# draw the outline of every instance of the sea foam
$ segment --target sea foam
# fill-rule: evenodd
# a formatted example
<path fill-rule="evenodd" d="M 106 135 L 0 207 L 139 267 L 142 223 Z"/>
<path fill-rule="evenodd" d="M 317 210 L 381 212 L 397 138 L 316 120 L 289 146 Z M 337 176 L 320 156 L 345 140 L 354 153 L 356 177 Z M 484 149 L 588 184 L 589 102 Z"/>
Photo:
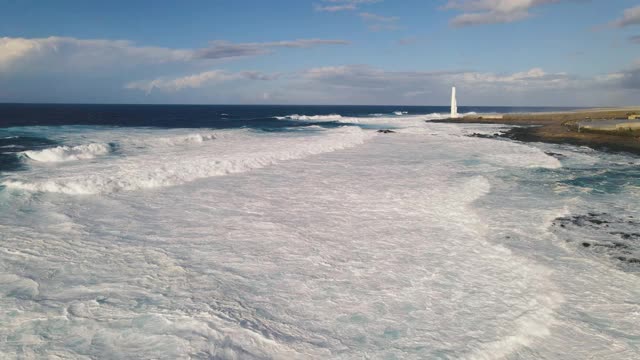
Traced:
<path fill-rule="evenodd" d="M 111 150 L 111 146 L 109 144 L 99 143 L 91 143 L 91 144 L 72 146 L 58 146 L 58 147 L 41 150 L 34 150 L 26 151 L 22 153 L 25 157 L 33 161 L 50 163 L 51 162 L 63 162 L 81 160 L 92 159 L 96 157 L 108 154 Z"/>
<path fill-rule="evenodd" d="M 217 138 L 216 134 L 212 133 L 194 133 L 190 134 L 182 135 L 171 137 L 162 137 L 153 139 L 149 139 L 145 144 L 152 146 L 160 145 L 161 146 L 166 145 L 173 146 L 177 146 L 189 144 L 199 144 L 207 141 L 211 141 Z"/>
<path fill-rule="evenodd" d="M 599 209 L 612 214 L 631 209 L 637 220 L 638 194 L 627 192 L 583 198 L 583 192 L 563 197 L 551 190 L 563 177 L 583 176 L 585 171 L 552 170 L 561 164 L 542 150 L 557 152 L 557 146 L 468 137 L 478 129 L 468 125 L 425 123 L 429 116 L 388 117 L 384 120 L 361 119 L 364 125 L 393 127 L 395 133 L 368 139 L 376 133 L 356 128 L 323 129 L 302 127 L 279 133 L 237 130 L 216 132 L 215 142 L 190 136 L 187 129 L 129 129 L 93 135 L 92 142 L 108 142 L 118 137 L 118 155 L 55 166 L 42 166 L 7 175 L 8 180 L 27 184 L 35 189 L 46 184 L 68 190 L 100 192 L 108 196 L 35 196 L 19 191 L 1 191 L 3 247 L 0 251 L 0 321 L 3 325 L 0 358 L 17 358 L 49 353 L 62 358 L 263 359 L 454 358 L 458 359 L 541 358 L 583 359 L 597 354 L 599 358 L 638 359 L 638 319 L 640 284 L 636 275 L 621 272 L 581 254 L 584 241 L 596 224 L 585 224 L 583 233 L 562 232 L 557 237 L 548 230 L 553 218 L 566 215 L 565 206 L 584 205 L 583 213 Z M 111 195 L 110 191 L 147 189 L 145 181 L 171 186 L 155 192 L 131 191 Z M 579 163 L 586 161 L 567 149 L 561 152 Z M 246 173 L 208 178 L 229 170 Z M 611 233 L 610 223 L 602 224 L 602 236 Z M 615 161 L 637 161 L 623 156 Z M 624 217 L 625 226 L 636 220 Z M 283 163 L 283 159 L 305 159 Z"/>
<path fill-rule="evenodd" d="M 344 127 L 339 129 L 329 130 L 317 135 L 295 136 L 281 139 L 275 138 L 262 138 L 259 144 L 251 146 L 257 139 L 241 135 L 237 142 L 229 141 L 214 147 L 185 147 L 181 150 L 169 149 L 163 151 L 159 149 L 92 167 L 73 169 L 56 175 L 52 174 L 41 180 L 23 179 L 9 179 L 3 182 L 6 187 L 16 189 L 39 192 L 53 192 L 69 194 L 92 194 L 145 189 L 177 185 L 203 178 L 243 172 L 275 164 L 280 162 L 347 148 L 363 143 L 372 133 L 353 127 Z M 177 144 L 173 141 L 147 139 L 146 141 L 173 147 Z M 194 139 L 200 142 L 201 137 L 181 137 L 181 140 Z M 225 147 L 233 146 L 234 152 L 225 151 Z"/>
<path fill-rule="evenodd" d="M 336 114 L 326 115 L 314 115 L 310 116 L 306 115 L 292 114 L 293 115 L 282 116 L 278 116 L 277 119 L 284 120 L 296 120 L 300 121 L 319 122 L 326 122 L 339 121 L 344 118 L 340 115 Z"/>

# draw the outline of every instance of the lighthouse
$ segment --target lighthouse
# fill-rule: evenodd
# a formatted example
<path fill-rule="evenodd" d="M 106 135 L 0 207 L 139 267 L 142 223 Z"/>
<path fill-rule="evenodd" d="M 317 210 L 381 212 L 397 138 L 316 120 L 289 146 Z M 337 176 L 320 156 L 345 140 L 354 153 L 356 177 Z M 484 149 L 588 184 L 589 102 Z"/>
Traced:
<path fill-rule="evenodd" d="M 457 105 L 456 92 L 456 86 L 452 87 L 451 104 L 451 117 L 454 118 L 458 117 Z"/>

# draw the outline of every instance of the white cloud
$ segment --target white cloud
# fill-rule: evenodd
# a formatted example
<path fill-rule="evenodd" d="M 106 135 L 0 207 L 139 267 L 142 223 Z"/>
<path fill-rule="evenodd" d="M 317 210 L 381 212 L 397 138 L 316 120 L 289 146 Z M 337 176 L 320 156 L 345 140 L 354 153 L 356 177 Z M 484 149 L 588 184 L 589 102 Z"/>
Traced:
<path fill-rule="evenodd" d="M 310 39 L 257 43 L 214 42 L 206 49 L 175 49 L 159 47 L 140 46 L 128 41 L 94 40 L 54 37 L 37 39 L 11 38 L 0 38 L 0 79 L 3 83 L 0 96 L 5 101 L 128 101 L 144 99 L 175 101 L 211 101 L 216 98 L 220 101 L 255 101 L 287 103 L 353 103 L 437 104 L 446 98 L 451 85 L 457 85 L 464 94 L 466 103 L 485 104 L 602 105 L 636 101 L 640 88 L 640 64 L 612 73 L 590 78 L 581 78 L 561 72 L 549 72 L 536 67 L 522 72 L 504 73 L 469 71 L 389 71 L 365 65 L 353 65 L 312 68 L 306 71 L 279 75 L 250 71 L 232 72 L 223 70 L 201 71 L 208 60 L 242 56 L 253 56 L 285 48 L 298 48 L 347 43 L 341 40 Z M 383 23 L 394 23 L 393 18 L 368 13 L 365 17 Z M 141 81 L 130 82 L 130 73 L 125 66 L 141 65 L 135 69 Z M 177 74 L 193 74 L 176 77 L 157 77 L 157 74 Z M 122 92 L 123 83 L 129 89 L 137 91 Z M 200 91 L 183 91 L 198 88 L 207 88 Z M 265 93 L 270 94 L 268 99 L 261 96 Z M 154 94 L 145 98 L 144 92 Z M 80 70 L 89 70 L 81 75 Z M 278 83 L 267 81 L 277 79 Z"/>
<path fill-rule="evenodd" d="M 452 20 L 451 24 L 457 27 L 485 24 L 504 23 L 516 22 L 517 21 L 522 20 L 530 16 L 529 12 L 523 11 L 508 13 L 493 12 L 471 13 L 462 14 L 456 17 Z"/>
<path fill-rule="evenodd" d="M 383 0 L 324 0 L 324 4 L 314 4 L 315 11 L 324 12 L 334 12 L 354 10 L 358 9 L 359 6 L 363 4 L 369 4 L 379 2 Z"/>
<path fill-rule="evenodd" d="M 100 69 L 109 66 L 123 67 L 144 64 L 160 64 L 174 62 L 183 62 L 210 59 L 218 59 L 261 55 L 269 52 L 276 48 L 307 48 L 324 45 L 344 45 L 349 43 L 344 40 L 322 39 L 300 39 L 296 40 L 259 43 L 233 43 L 222 41 L 215 41 L 209 47 L 200 49 L 176 49 L 161 47 L 139 46 L 132 42 L 124 40 L 80 39 L 65 37 L 31 38 L 19 38 L 1 37 L 0 42 L 0 73 L 9 71 L 16 68 L 23 68 L 28 70 L 39 69 L 50 71 L 59 71 L 65 69 L 76 71 Z"/>
<path fill-rule="evenodd" d="M 314 7 L 315 11 L 324 12 L 336 12 L 350 10 L 354 10 L 357 8 L 356 5 L 347 3 L 346 4 L 336 5 L 314 5 Z"/>
<path fill-rule="evenodd" d="M 498 85 L 507 87 L 512 89 L 517 88 L 523 89 L 530 86 L 541 88 L 556 88 L 569 86 L 572 80 L 566 73 L 546 73 L 542 68 L 533 68 L 527 71 L 510 74 L 502 74 L 471 72 L 466 72 L 458 75 L 464 84 L 476 86 Z"/>
<path fill-rule="evenodd" d="M 375 22 L 382 22 L 389 23 L 398 21 L 400 19 L 397 17 L 388 17 L 370 13 L 364 12 L 359 14 L 360 17 L 366 20 L 372 21 Z"/>
<path fill-rule="evenodd" d="M 125 71 L 118 78 L 115 73 L 97 80 L 72 77 L 66 75 L 45 80 L 24 81 L 20 78 L 9 78 L 0 89 L 0 99 L 11 101 L 85 101 L 191 103 L 225 102 L 229 103 L 348 104 L 389 104 L 438 105 L 448 102 L 450 86 L 455 85 L 460 89 L 460 103 L 467 105 L 493 105 L 598 106 L 629 105 L 635 103 L 640 95 L 640 63 L 623 70 L 593 77 L 580 77 L 561 72 L 550 72 L 536 67 L 523 71 L 500 73 L 485 71 L 390 71 L 366 65 L 354 65 L 315 67 L 304 71 L 275 74 L 252 71 L 231 72 L 227 70 L 195 71 L 186 76 L 140 77 L 141 81 L 130 82 Z M 166 74 L 171 74 L 176 69 L 168 68 Z"/>
<path fill-rule="evenodd" d="M 358 10 L 362 5 L 376 3 L 384 0 L 324 0 L 323 4 L 314 4 L 314 10 L 322 12 L 337 12 L 350 10 L 351 11 Z M 394 16 L 386 16 L 375 14 L 368 12 L 362 12 L 358 14 L 368 25 L 368 28 L 373 31 L 394 30 L 400 28 L 397 24 L 399 18 Z"/>
<path fill-rule="evenodd" d="M 373 31 L 394 30 L 399 28 L 397 24 L 399 17 L 391 16 L 384 16 L 367 12 L 363 12 L 358 15 L 369 24 L 369 29 Z"/>
<path fill-rule="evenodd" d="M 581 79 L 561 72 L 551 73 L 539 68 L 518 72 L 504 74 L 489 72 L 465 71 L 389 71 L 364 65 L 347 65 L 345 66 L 319 67 L 307 70 L 301 76 L 303 82 L 298 88 L 309 91 L 314 90 L 313 96 L 332 97 L 324 102 L 373 104 L 377 103 L 392 104 L 441 104 L 446 102 L 450 87 L 454 85 L 459 88 L 467 104 L 483 104 L 554 105 L 563 100 L 567 103 L 574 104 L 576 99 L 565 100 L 578 91 L 589 91 L 600 88 L 592 86 L 591 79 Z"/>
<path fill-rule="evenodd" d="M 303 74 L 306 78 L 341 86 L 385 89 L 398 86 L 403 87 L 413 87 L 412 91 L 421 91 L 422 87 L 439 86 L 433 83 L 466 85 L 475 87 L 482 86 L 518 86 L 555 87 L 567 85 L 571 79 L 566 73 L 556 73 L 550 74 L 539 68 L 534 68 L 524 72 L 518 72 L 510 74 L 499 74 L 487 72 L 460 71 L 456 72 L 391 72 L 363 65 L 349 65 L 351 66 L 321 67 L 308 70 Z"/>
<path fill-rule="evenodd" d="M 640 25 L 640 5 L 625 10 L 622 17 L 614 21 L 612 25 L 619 27 L 624 27 L 634 25 Z"/>
<path fill-rule="evenodd" d="M 389 71 L 365 65 L 350 65 L 312 68 L 302 73 L 296 91 L 289 96 L 306 96 L 305 103 L 314 98 L 323 99 L 321 103 L 396 104 L 444 104 L 448 100 L 450 86 L 454 85 L 459 88 L 461 101 L 468 106 L 474 104 L 532 106 L 536 105 L 553 106 L 602 106 L 627 105 L 635 103 L 640 91 L 640 62 L 627 70 L 591 77 L 580 77 L 561 72 L 549 72 L 537 67 L 524 71 L 509 73 L 504 73 L 469 71 Z"/>
<path fill-rule="evenodd" d="M 452 25 L 458 27 L 483 24 L 504 23 L 509 23 L 525 19 L 531 16 L 529 9 L 542 5 L 559 2 L 563 0 L 464 0 L 460 1 L 456 0 L 450 0 L 443 8 L 462 11 L 463 13 L 455 17 L 451 22 Z"/>
<path fill-rule="evenodd" d="M 156 79 L 131 82 L 125 85 L 125 89 L 141 90 L 149 93 L 155 90 L 159 90 L 167 92 L 175 92 L 189 88 L 199 88 L 212 83 L 217 83 L 236 80 L 273 80 L 278 75 L 268 75 L 260 72 L 252 71 L 246 71 L 233 73 L 222 70 L 213 70 L 196 74 L 175 78 L 160 78 Z"/>
<path fill-rule="evenodd" d="M 627 89 L 636 90 L 640 90 L 640 60 L 630 68 L 618 73 L 610 74 L 610 77 L 614 80 L 616 84 L 619 84 L 622 88 Z"/>
<path fill-rule="evenodd" d="M 320 39 L 299 39 L 291 41 L 283 41 L 259 43 L 232 43 L 225 41 L 216 41 L 212 42 L 210 47 L 198 50 L 194 53 L 196 57 L 202 59 L 217 59 L 260 55 L 268 53 L 275 48 L 307 48 L 324 45 L 346 45 L 350 43 L 344 40 Z"/>
<path fill-rule="evenodd" d="M 0 72 L 7 71 L 11 66 L 24 65 L 35 62 L 42 61 L 41 65 L 49 67 L 56 65 L 56 61 L 63 61 L 73 69 L 94 68 L 125 60 L 131 63 L 161 63 L 191 60 L 193 51 L 180 49 L 172 49 L 160 47 L 138 46 L 129 41 L 119 40 L 105 40 L 97 39 L 85 40 L 67 37 L 32 38 L 33 39 L 2 37 L 0 41 Z"/>
<path fill-rule="evenodd" d="M 461 0 L 449 0 L 445 7 L 449 9 L 458 9 L 466 11 L 484 11 L 509 12 L 528 10 L 529 8 L 547 3 L 557 2 L 561 0 Z"/>
<path fill-rule="evenodd" d="M 307 48 L 320 45 L 346 45 L 350 43 L 344 40 L 310 39 L 298 39 L 291 41 L 282 41 L 262 43 L 256 43 L 259 45 L 270 47 L 300 48 Z"/>

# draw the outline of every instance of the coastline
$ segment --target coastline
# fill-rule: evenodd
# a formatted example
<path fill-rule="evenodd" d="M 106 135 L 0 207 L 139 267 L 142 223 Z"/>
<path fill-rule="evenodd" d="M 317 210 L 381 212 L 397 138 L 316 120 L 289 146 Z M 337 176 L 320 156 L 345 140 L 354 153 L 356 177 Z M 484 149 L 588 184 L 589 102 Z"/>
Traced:
<path fill-rule="evenodd" d="M 513 125 L 520 126 L 511 129 L 499 136 L 525 142 L 541 142 L 587 146 L 597 150 L 612 152 L 626 152 L 640 155 L 640 130 L 611 131 L 604 128 L 601 130 L 596 127 L 585 128 L 578 123 L 598 119 L 616 119 L 625 118 L 633 114 L 640 114 L 640 108 L 627 108 L 590 109 L 562 112 L 536 113 L 494 114 L 486 115 L 468 115 L 461 118 L 454 118 L 432 121 L 447 123 L 476 123 Z"/>

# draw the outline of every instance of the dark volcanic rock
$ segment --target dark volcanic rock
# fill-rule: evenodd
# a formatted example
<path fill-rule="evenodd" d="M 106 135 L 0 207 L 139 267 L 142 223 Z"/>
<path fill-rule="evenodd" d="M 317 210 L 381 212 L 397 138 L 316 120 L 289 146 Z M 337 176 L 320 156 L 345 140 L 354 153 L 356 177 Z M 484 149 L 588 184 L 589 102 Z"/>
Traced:
<path fill-rule="evenodd" d="M 629 263 L 636 264 L 640 264 L 640 259 L 633 258 L 629 258 L 621 256 L 616 258 L 618 259 L 618 260 Z"/>
<path fill-rule="evenodd" d="M 589 213 L 557 218 L 551 224 L 564 235 L 568 231 L 574 234 L 568 236 L 567 242 L 576 241 L 578 246 L 586 251 L 615 260 L 623 269 L 635 272 L 640 271 L 640 234 L 637 230 L 638 223 L 629 220 L 632 216 L 616 216 L 612 213 L 588 212 Z"/>
<path fill-rule="evenodd" d="M 562 154 L 551 152 L 545 152 L 545 154 L 556 158 L 558 159 L 562 159 L 567 157 L 566 156 Z"/>
<path fill-rule="evenodd" d="M 473 133 L 473 134 L 467 136 L 472 137 L 482 138 L 491 139 L 495 139 L 501 135 L 497 133 L 492 135 L 490 134 Z"/>
<path fill-rule="evenodd" d="M 629 240 L 633 239 L 635 240 L 640 239 L 640 233 L 634 233 L 616 232 L 611 232 L 610 234 L 619 236 L 623 239 L 625 240 Z"/>
<path fill-rule="evenodd" d="M 570 217 L 562 217 L 555 219 L 554 225 L 558 225 L 561 227 L 565 227 L 568 225 L 572 225 L 580 227 L 588 226 L 596 228 L 600 228 L 600 225 L 604 225 L 604 227 L 608 227 L 608 224 L 622 222 L 612 218 L 606 213 L 589 213 L 585 215 L 577 215 Z"/>

